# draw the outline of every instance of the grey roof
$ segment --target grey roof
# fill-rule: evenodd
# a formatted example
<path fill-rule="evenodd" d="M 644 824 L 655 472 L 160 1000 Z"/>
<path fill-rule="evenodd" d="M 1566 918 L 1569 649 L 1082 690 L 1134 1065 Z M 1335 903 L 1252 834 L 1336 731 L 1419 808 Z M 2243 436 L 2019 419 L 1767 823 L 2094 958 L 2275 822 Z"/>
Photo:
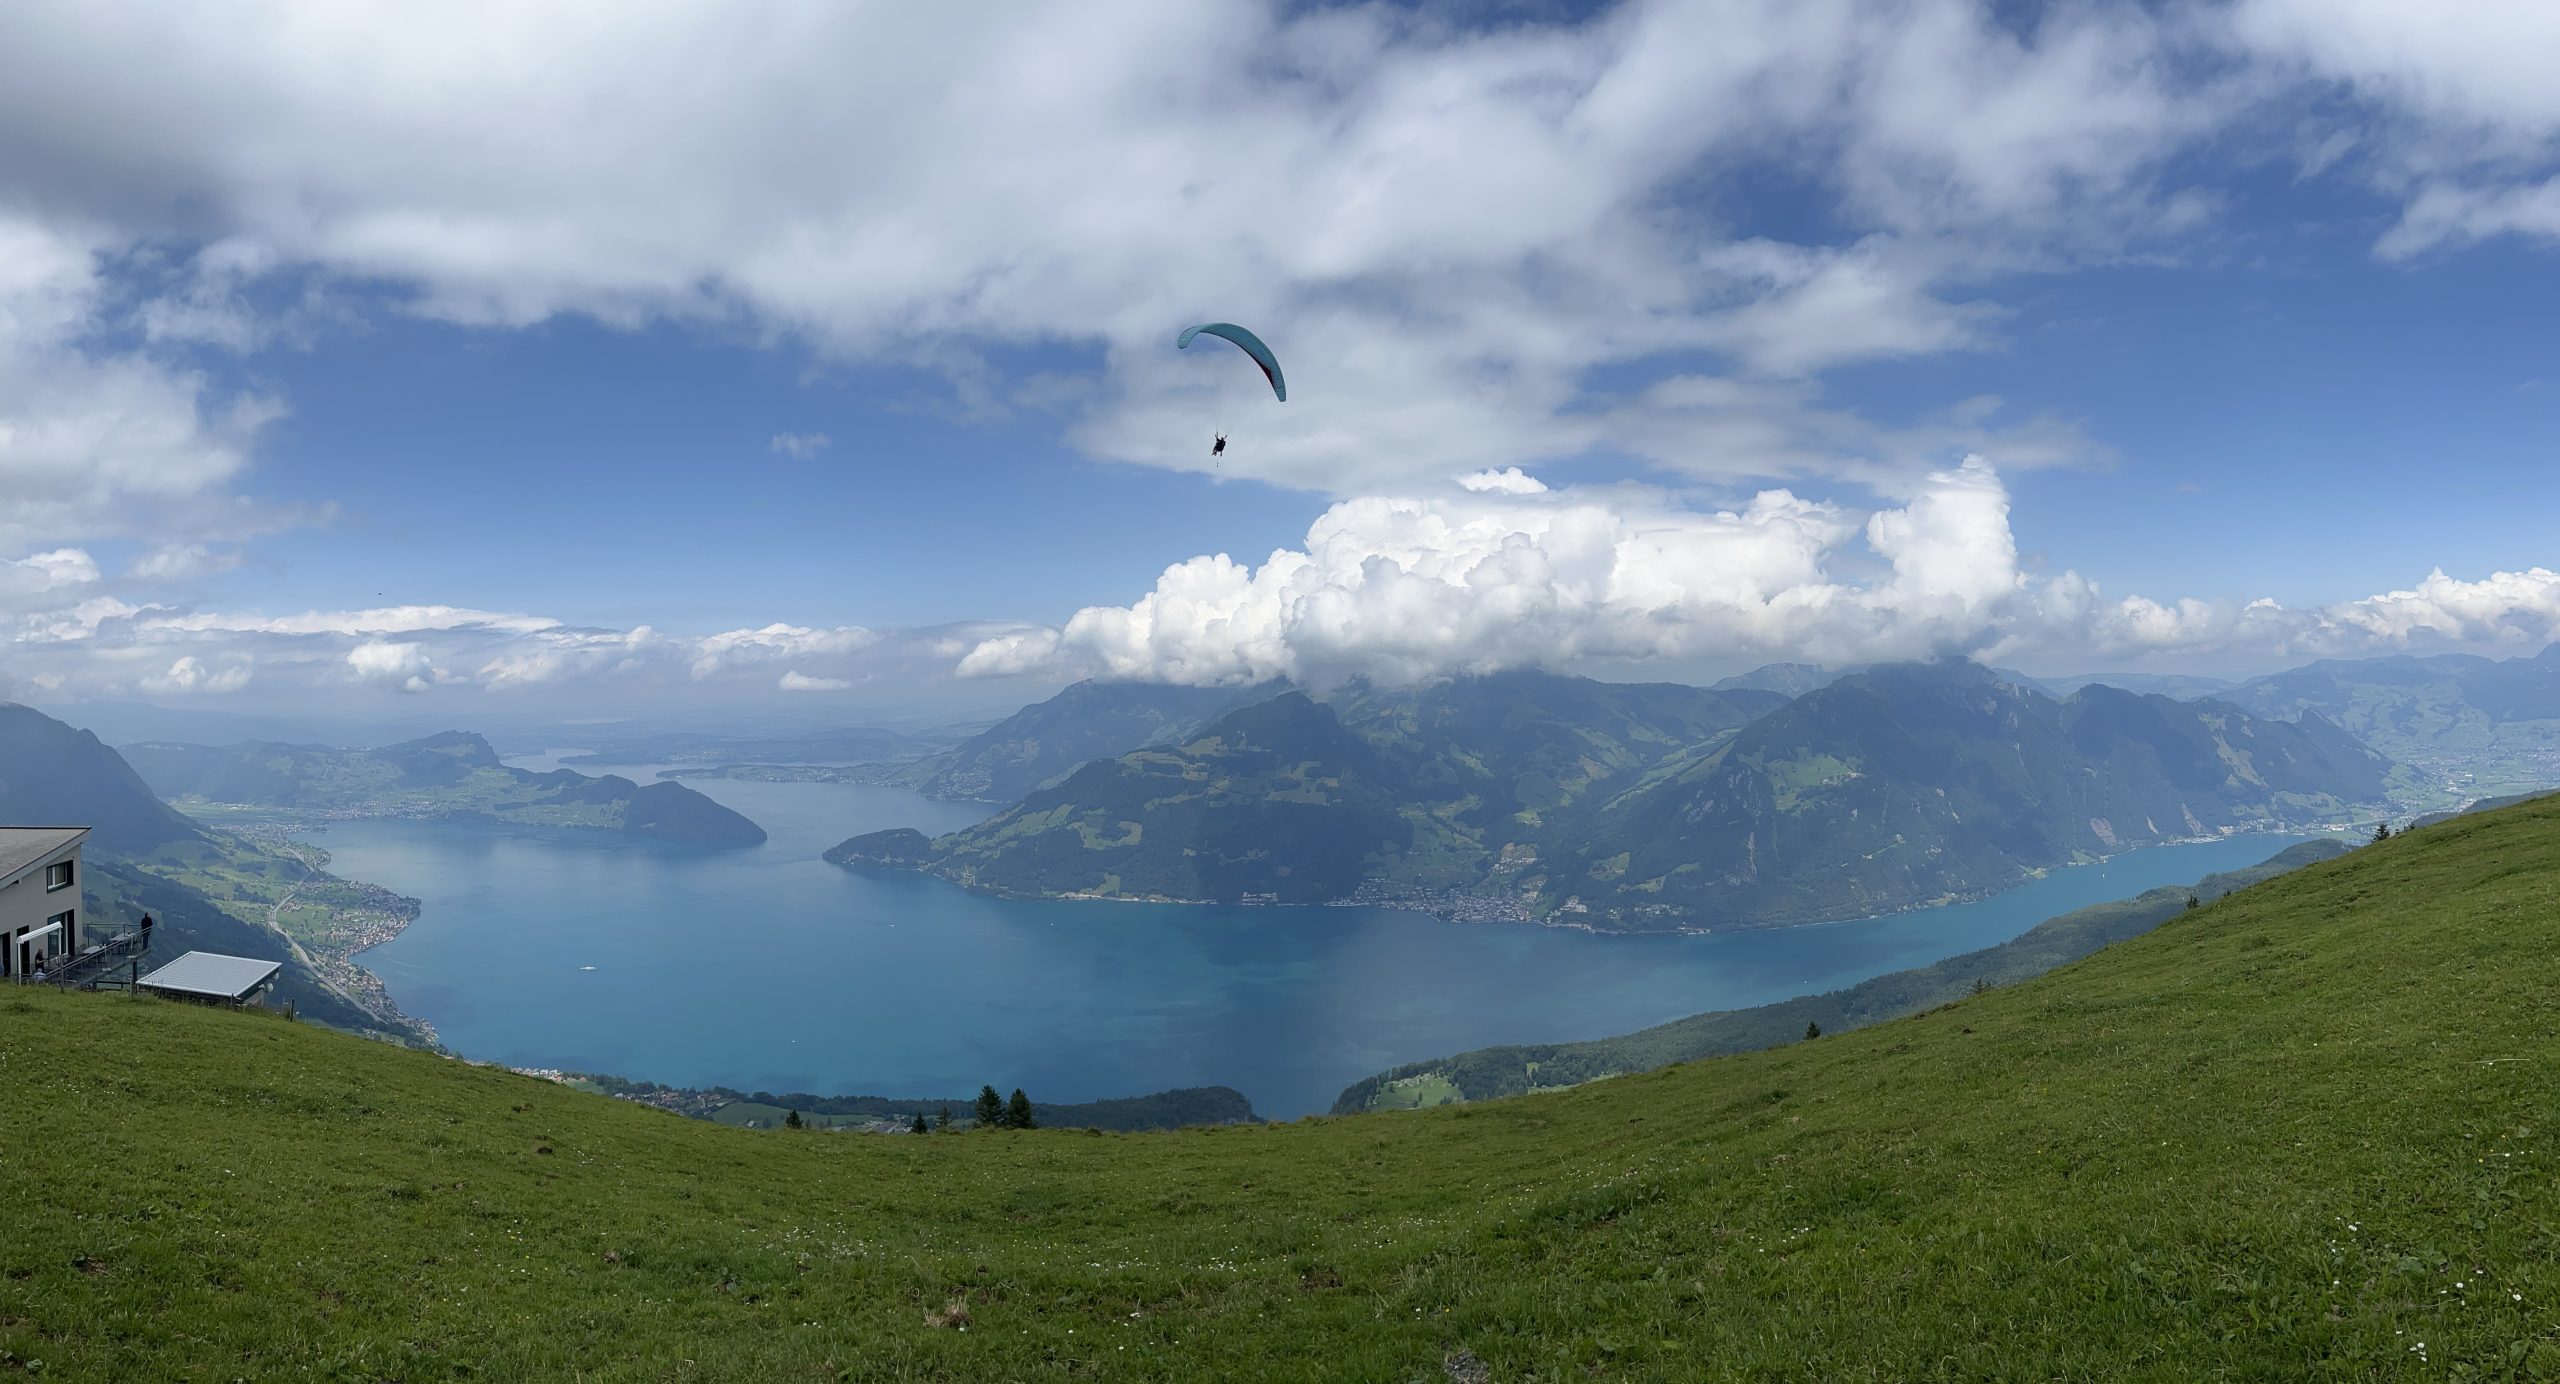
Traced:
<path fill-rule="evenodd" d="M 233 999 L 240 998 L 272 978 L 282 967 L 278 962 L 191 950 L 139 980 L 141 987 Z"/>
<path fill-rule="evenodd" d="M 0 881 L 4 881 L 87 833 L 90 828 L 74 826 L 66 827 L 11 826 L 0 828 Z"/>

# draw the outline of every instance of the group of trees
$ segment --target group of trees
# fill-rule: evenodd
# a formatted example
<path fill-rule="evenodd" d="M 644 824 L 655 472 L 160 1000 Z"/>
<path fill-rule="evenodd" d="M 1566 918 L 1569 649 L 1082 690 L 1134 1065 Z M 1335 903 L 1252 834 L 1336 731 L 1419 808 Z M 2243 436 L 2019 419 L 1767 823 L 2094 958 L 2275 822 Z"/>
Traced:
<path fill-rule="evenodd" d="M 1031 1129 L 1038 1127 L 1031 1102 L 1021 1089 L 1015 1088 L 1009 1101 L 999 1096 L 991 1085 L 983 1086 L 973 1108 L 977 1128 Z M 912 1114 L 909 1132 L 919 1134 L 949 1130 L 954 1122 L 951 1110 L 944 1106 L 930 1123 L 922 1111 Z M 796 1131 L 810 1126 L 796 1108 L 787 1112 L 783 1126 Z"/>
<path fill-rule="evenodd" d="M 974 1111 L 976 1126 L 982 1129 L 1031 1129 L 1037 1127 L 1032 1105 L 1023 1090 L 1016 1088 L 1009 1099 L 1000 1098 L 992 1085 L 984 1085 L 977 1098 Z"/>

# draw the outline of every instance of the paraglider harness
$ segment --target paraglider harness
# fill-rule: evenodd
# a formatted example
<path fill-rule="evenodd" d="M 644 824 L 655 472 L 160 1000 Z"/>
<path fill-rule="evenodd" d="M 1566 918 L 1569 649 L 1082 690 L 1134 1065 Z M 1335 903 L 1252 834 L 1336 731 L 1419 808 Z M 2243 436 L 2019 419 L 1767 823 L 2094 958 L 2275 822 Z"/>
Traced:
<path fill-rule="evenodd" d="M 1221 457 L 1227 444 L 1227 438 L 1222 432 L 1214 436 L 1212 452 L 1213 457 Z"/>

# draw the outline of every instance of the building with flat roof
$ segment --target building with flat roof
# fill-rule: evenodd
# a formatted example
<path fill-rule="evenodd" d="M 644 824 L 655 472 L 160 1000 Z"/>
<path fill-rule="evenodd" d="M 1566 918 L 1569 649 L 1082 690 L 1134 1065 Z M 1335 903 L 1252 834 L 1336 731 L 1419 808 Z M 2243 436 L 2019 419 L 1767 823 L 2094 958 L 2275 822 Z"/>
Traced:
<path fill-rule="evenodd" d="M 83 917 L 82 847 L 91 830 L 84 826 L 0 826 L 0 978 L 21 978 L 40 973 L 48 963 L 77 953 Z"/>
<path fill-rule="evenodd" d="M 251 1002 L 270 986 L 282 967 L 278 962 L 191 950 L 140 979 L 137 988 L 166 996 L 237 1005 Z"/>

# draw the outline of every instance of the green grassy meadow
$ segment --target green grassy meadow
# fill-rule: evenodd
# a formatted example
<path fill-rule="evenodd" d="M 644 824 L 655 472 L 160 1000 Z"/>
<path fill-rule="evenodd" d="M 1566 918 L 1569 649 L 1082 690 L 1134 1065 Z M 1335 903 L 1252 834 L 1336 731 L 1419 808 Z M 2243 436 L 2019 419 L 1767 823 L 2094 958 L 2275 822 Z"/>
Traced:
<path fill-rule="evenodd" d="M 1057 1131 L 878 1137 L 731 1129 L 279 1019 L 114 997 L 0 992 L 0 1376 L 89 1379 L 802 1379 L 1847 1380 L 2548 1379 L 2560 1366 L 2560 799 L 2440 823 L 2243 891 L 2043 977 L 1853 1033 L 1519 1098 L 1417 1111 L 1133 1136 Z"/>

